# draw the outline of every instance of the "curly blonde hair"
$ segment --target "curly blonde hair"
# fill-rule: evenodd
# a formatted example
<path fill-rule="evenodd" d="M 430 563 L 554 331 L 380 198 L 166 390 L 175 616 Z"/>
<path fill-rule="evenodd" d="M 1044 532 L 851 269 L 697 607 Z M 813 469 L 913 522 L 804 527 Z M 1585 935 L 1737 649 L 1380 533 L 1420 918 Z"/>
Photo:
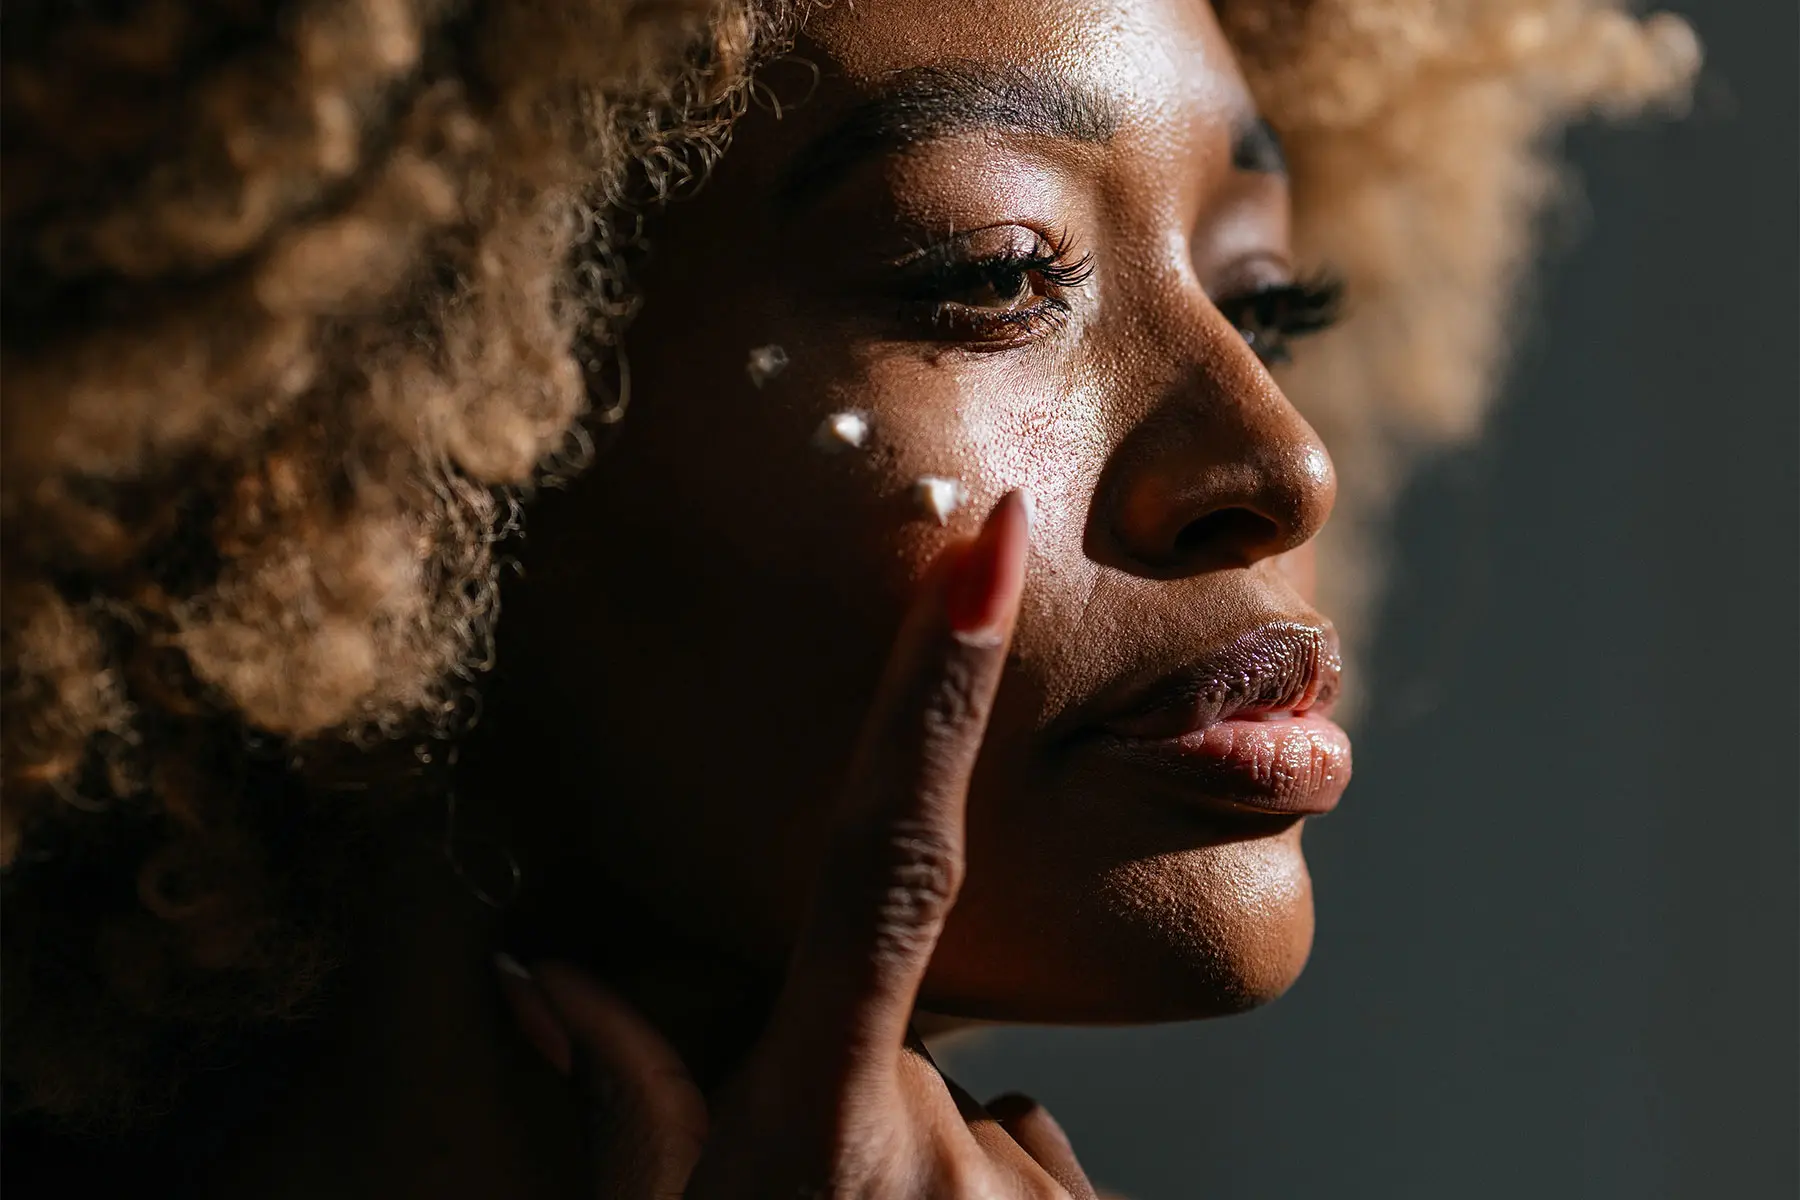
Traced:
<path fill-rule="evenodd" d="M 491 657 L 496 549 L 534 485 L 582 465 L 586 424 L 618 415 L 603 387 L 607 353 L 636 303 L 619 263 L 636 204 L 697 177 L 720 150 L 755 65 L 785 48 L 798 16 L 781 0 L 305 0 L 263 4 L 130 0 L 105 14 L 41 0 L 9 6 L 4 24 L 0 458 L 4 921 L 5 1069 L 11 1106 L 86 1119 L 112 1119 L 162 1101 L 221 1029 L 305 1012 L 335 960 L 333 923 L 370 809 L 399 803 L 410 773 L 375 748 L 457 732 L 462 700 Z M 1571 117 L 1678 96 L 1698 61 L 1693 36 L 1673 17 L 1639 21 L 1603 0 L 1222 0 L 1219 14 L 1292 164 L 1299 255 L 1346 278 L 1355 308 L 1284 380 L 1338 457 L 1344 486 L 1324 571 L 1353 612 L 1366 597 L 1368 533 L 1407 455 L 1474 432 L 1503 348 L 1506 308 L 1556 174 L 1550 136 Z"/>

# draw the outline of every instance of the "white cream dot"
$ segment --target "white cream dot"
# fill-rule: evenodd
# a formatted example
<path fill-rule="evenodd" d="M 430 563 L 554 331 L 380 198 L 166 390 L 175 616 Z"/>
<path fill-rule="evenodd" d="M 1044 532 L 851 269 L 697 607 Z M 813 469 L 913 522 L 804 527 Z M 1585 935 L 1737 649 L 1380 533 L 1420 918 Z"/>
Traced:
<path fill-rule="evenodd" d="M 871 430 L 871 425 L 867 414 L 854 410 L 847 410 L 828 415 L 814 433 L 812 443 L 815 448 L 827 453 L 837 453 L 852 449 L 861 449 L 866 446 Z"/>
<path fill-rule="evenodd" d="M 781 345 L 770 344 L 750 349 L 746 365 L 746 371 L 752 384 L 759 389 L 784 371 L 789 363 L 788 355 Z"/>
<path fill-rule="evenodd" d="M 948 519 L 967 499 L 967 493 L 960 480 L 935 476 L 922 476 L 913 484 L 913 497 L 921 509 L 942 525 L 947 523 Z"/>

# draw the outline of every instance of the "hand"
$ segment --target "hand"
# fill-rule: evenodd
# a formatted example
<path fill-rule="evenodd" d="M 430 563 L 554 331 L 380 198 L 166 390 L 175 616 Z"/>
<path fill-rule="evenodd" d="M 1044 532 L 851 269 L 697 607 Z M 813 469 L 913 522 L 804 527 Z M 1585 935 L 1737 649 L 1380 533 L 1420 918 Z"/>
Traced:
<path fill-rule="evenodd" d="M 963 877 L 966 794 L 1017 617 L 1028 539 L 1028 514 L 1021 493 L 1003 498 L 974 543 L 949 547 L 934 563 L 897 640 L 857 747 L 811 908 L 769 1023 L 741 1069 L 709 1103 L 671 1046 L 628 1004 L 571 966 L 549 963 L 503 980 L 520 1027 L 553 1064 L 582 1083 L 593 1145 L 597 1195 L 612 1200 L 851 1197 L 885 1200 L 961 1197 L 1093 1199 L 1095 1195 L 1060 1128 L 1045 1111 L 1024 1097 L 1007 1097 L 984 1108 L 940 1074 L 908 1027 L 920 986 Z"/>

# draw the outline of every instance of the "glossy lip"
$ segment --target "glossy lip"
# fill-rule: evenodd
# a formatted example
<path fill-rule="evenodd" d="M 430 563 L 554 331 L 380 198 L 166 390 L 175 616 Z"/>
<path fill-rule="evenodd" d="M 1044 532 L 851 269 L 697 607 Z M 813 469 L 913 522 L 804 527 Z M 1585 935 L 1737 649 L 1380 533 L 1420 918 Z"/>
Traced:
<path fill-rule="evenodd" d="M 1140 688 L 1129 689 L 1088 727 L 1095 748 L 1177 783 L 1186 803 L 1215 815 L 1258 814 L 1291 817 L 1324 814 L 1335 808 L 1351 775 L 1349 737 L 1327 715 L 1338 693 L 1342 667 L 1335 634 L 1329 625 L 1271 621 Z"/>

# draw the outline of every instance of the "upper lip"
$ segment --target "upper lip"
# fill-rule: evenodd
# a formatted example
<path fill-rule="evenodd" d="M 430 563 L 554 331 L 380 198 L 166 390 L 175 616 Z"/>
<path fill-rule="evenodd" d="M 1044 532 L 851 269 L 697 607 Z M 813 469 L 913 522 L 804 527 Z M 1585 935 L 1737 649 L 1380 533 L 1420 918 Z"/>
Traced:
<path fill-rule="evenodd" d="M 1331 625 L 1276 621 L 1257 626 L 1143 685 L 1126 687 L 1115 703 L 1107 705 L 1098 725 L 1108 733 L 1130 738 L 1155 739 L 1179 737 L 1236 717 L 1286 715 L 1325 714 L 1337 696 L 1342 670 L 1337 637 Z"/>

